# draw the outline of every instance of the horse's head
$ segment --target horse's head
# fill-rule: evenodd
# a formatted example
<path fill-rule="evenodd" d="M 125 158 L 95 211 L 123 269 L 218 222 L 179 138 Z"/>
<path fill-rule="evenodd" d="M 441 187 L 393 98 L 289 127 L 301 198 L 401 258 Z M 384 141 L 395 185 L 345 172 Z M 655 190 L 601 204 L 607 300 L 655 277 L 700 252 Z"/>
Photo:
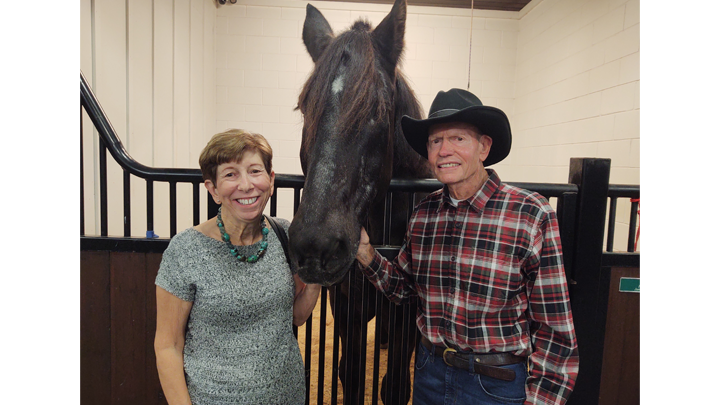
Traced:
<path fill-rule="evenodd" d="M 330 285 L 340 280 L 346 273 L 355 257 L 359 241 L 360 229 L 366 218 L 370 204 L 377 198 L 383 198 L 392 175 L 393 139 L 395 128 L 395 97 L 398 59 L 402 53 L 406 14 L 406 1 L 397 0 L 390 12 L 373 31 L 366 21 L 357 21 L 352 28 L 336 37 L 324 16 L 309 3 L 303 30 L 303 41 L 316 66 L 300 94 L 298 106 L 304 117 L 304 123 L 300 157 L 305 180 L 301 203 L 289 229 L 290 257 L 305 282 Z"/>

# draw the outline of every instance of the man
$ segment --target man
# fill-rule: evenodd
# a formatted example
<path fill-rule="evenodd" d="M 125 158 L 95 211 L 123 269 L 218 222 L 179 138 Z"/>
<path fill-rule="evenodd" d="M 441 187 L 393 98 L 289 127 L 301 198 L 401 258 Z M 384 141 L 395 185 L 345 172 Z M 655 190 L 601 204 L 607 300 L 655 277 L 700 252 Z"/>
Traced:
<path fill-rule="evenodd" d="M 503 184 L 494 170 L 485 168 L 504 159 L 510 152 L 511 134 L 508 119 L 500 109 L 483 105 L 476 96 L 466 90 L 452 89 L 439 92 L 432 104 L 428 119 L 418 120 L 405 116 L 402 120 L 404 135 L 414 150 L 429 160 L 435 175 L 444 187 L 425 198 L 415 209 L 399 254 L 392 264 L 373 249 L 363 229 L 357 258 L 367 278 L 394 302 L 403 303 L 413 296 L 418 296 L 417 326 L 422 337 L 416 350 L 413 405 L 522 403 L 529 404 L 564 404 L 573 388 L 579 365 L 578 352 L 562 260 L 559 230 L 556 214 L 542 195 Z"/>

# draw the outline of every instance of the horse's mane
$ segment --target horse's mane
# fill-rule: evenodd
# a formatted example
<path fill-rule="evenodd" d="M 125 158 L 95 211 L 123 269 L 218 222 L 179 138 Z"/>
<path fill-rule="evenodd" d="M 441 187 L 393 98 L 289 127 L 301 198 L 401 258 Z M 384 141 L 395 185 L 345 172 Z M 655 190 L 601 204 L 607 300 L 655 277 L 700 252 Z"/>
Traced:
<path fill-rule="evenodd" d="M 362 123 L 387 117 L 391 107 L 389 93 L 390 89 L 385 87 L 382 77 L 375 66 L 378 62 L 376 52 L 370 35 L 371 27 L 367 21 L 357 20 L 351 29 L 343 33 L 330 43 L 316 64 L 313 72 L 305 84 L 299 97 L 298 107 L 304 116 L 305 122 L 304 136 L 314 137 L 317 132 L 324 110 L 332 93 L 332 86 L 335 73 L 346 58 L 352 57 L 353 63 L 346 63 L 345 86 L 340 103 L 342 107 L 340 119 L 344 126 L 339 130 L 348 135 L 355 133 Z M 313 144 L 312 139 L 307 139 L 302 142 L 306 145 Z"/>
<path fill-rule="evenodd" d="M 396 70 L 395 109 L 395 124 L 393 156 L 393 177 L 404 178 L 423 178 L 432 177 L 432 172 L 427 160 L 423 158 L 414 151 L 404 137 L 401 124 L 401 120 L 402 116 L 406 115 L 416 119 L 420 119 L 424 118 L 423 109 L 415 94 L 408 84 L 407 80 L 400 70 Z"/>
<path fill-rule="evenodd" d="M 393 176 L 402 177 L 432 177 L 426 160 L 421 157 L 412 149 L 404 138 L 401 126 L 401 118 L 404 114 L 414 118 L 423 118 L 423 109 L 401 71 L 396 68 L 394 73 L 395 77 L 394 89 L 388 88 L 379 70 L 380 57 L 374 48 L 370 33 L 372 28 L 367 21 L 357 20 L 351 29 L 343 33 L 331 42 L 318 60 L 310 77 L 306 82 L 299 97 L 298 106 L 304 117 L 304 124 L 301 156 L 309 152 L 308 148 L 314 143 L 324 111 L 332 94 L 332 87 L 335 74 L 348 57 L 352 57 L 352 63 L 345 63 L 345 87 L 339 104 L 342 109 L 339 120 L 343 125 L 339 129 L 344 136 L 354 136 L 359 128 L 363 128 L 371 119 L 394 126 L 393 169 Z M 393 108 L 391 91 L 394 92 L 395 122 L 386 122 Z"/>

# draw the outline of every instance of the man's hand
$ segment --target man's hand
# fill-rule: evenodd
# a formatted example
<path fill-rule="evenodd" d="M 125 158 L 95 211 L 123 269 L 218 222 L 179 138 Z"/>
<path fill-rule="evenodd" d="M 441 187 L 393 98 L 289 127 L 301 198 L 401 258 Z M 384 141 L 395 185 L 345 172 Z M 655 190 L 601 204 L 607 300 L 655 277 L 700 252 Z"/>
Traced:
<path fill-rule="evenodd" d="M 360 240 L 357 253 L 356 258 L 362 266 L 367 267 L 372 261 L 375 253 L 374 248 L 370 244 L 369 237 L 364 227 L 361 230 Z"/>

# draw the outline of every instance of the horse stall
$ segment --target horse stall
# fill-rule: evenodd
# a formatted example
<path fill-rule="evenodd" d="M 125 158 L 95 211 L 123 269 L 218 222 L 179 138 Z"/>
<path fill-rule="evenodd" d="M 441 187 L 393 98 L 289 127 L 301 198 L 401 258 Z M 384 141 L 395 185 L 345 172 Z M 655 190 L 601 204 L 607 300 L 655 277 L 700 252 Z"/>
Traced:
<path fill-rule="evenodd" d="M 84 207 L 81 203 L 81 401 L 85 404 L 165 404 L 156 369 L 153 345 L 155 326 L 155 278 L 163 252 L 170 239 L 154 237 L 155 212 L 170 216 L 171 236 L 177 233 L 178 184 L 191 187 L 193 224 L 214 216 L 217 208 L 209 197 L 206 212 L 201 212 L 202 179 L 199 169 L 171 169 L 147 167 L 134 160 L 126 151 L 91 89 L 81 73 L 81 115 L 89 117 L 98 133 L 97 157 L 100 168 L 100 235 L 85 235 Z M 572 158 L 567 182 L 563 184 L 529 183 L 510 183 L 543 194 L 556 206 L 560 223 L 565 265 L 581 358 L 580 374 L 568 404 L 639 404 L 639 254 L 635 249 L 640 185 L 609 185 L 610 159 Z M 333 322 L 333 301 L 327 297 L 334 287 L 324 288 L 314 314 L 296 333 L 304 355 L 308 404 L 409 403 L 412 372 L 412 349 L 398 353 L 398 347 L 382 348 L 383 341 L 415 342 L 414 315 L 411 307 L 390 305 L 386 317 L 378 314 L 371 322 Z M 346 319 L 359 312 L 363 318 L 369 309 L 384 307 L 378 296 L 375 303 L 363 298 L 372 286 L 362 278 L 348 277 L 348 305 Z M 441 188 L 435 180 L 404 180 L 392 179 L 385 198 L 388 209 L 399 195 L 412 196 Z M 275 192 L 270 203 L 270 216 L 276 215 L 279 196 L 292 195 L 294 208 L 299 206 L 305 181 L 304 176 L 276 174 L 275 190 L 287 190 L 287 194 Z M 108 187 L 122 188 L 124 235 L 117 237 L 108 235 Z M 630 204 L 628 244 L 626 251 L 614 252 L 615 226 L 619 202 Z M 145 182 L 146 214 L 144 219 L 132 218 L 130 180 Z M 108 184 L 108 153 L 122 170 L 122 184 Z M 131 237 L 131 220 L 146 220 L 147 238 Z M 397 253 L 398 248 L 384 236 L 379 251 L 390 259 Z M 339 345 L 341 328 L 346 328 L 343 334 L 352 340 L 346 346 L 359 348 L 359 353 L 346 353 Z M 154 196 L 155 187 L 168 187 L 170 201 L 158 201 Z M 386 209 L 382 235 L 389 235 L 393 212 Z M 389 336 L 384 337 L 380 324 L 402 325 L 388 330 Z M 358 356 L 360 362 L 340 362 L 343 355 Z M 382 378 L 387 373 L 386 397 L 382 398 Z M 350 384 L 342 384 L 339 377 L 342 373 Z M 409 217 L 410 210 L 400 214 Z"/>

